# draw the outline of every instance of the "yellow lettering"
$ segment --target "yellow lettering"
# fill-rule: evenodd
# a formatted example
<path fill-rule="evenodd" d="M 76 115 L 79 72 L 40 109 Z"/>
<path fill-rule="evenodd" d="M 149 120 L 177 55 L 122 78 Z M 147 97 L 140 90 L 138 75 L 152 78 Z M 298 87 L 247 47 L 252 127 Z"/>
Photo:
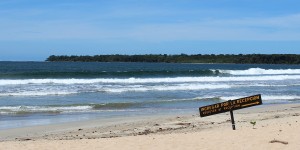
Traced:
<path fill-rule="evenodd" d="M 229 102 L 223 102 L 222 104 L 221 102 L 221 107 L 225 107 L 229 105 Z"/>
<path fill-rule="evenodd" d="M 214 109 L 215 107 L 215 105 L 212 105 L 211 108 Z"/>

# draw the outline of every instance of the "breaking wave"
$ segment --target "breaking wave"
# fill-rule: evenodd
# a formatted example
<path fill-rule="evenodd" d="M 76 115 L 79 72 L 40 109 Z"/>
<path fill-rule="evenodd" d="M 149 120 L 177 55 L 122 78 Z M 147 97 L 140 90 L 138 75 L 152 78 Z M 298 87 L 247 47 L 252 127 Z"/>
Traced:
<path fill-rule="evenodd" d="M 155 100 L 151 101 L 135 102 L 136 101 L 128 102 L 117 102 L 113 103 L 91 104 L 80 104 L 64 105 L 36 106 L 4 106 L 0 107 L 0 114 L 23 114 L 42 113 L 46 113 L 50 114 L 57 113 L 69 113 L 84 112 L 88 112 L 109 111 L 135 111 L 135 109 L 142 108 L 144 109 L 146 105 L 152 105 L 166 103 L 172 103 L 188 101 L 199 101 L 215 99 L 219 100 L 219 98 L 199 97 L 195 97 L 197 98 L 185 99 L 177 99 Z"/>
<path fill-rule="evenodd" d="M 294 95 L 262 95 L 262 100 L 265 101 L 273 101 L 280 100 L 285 101 L 300 100 L 300 96 Z M 238 99 L 244 97 L 248 97 L 245 95 L 243 96 L 235 96 L 221 97 L 219 98 L 223 101 L 232 100 Z"/>
<path fill-rule="evenodd" d="M 254 68 L 249 68 L 251 69 L 243 70 L 219 70 L 220 73 L 225 73 L 233 75 L 299 75 L 300 73 L 300 69 L 270 69 Z"/>
<path fill-rule="evenodd" d="M 126 84 L 152 83 L 173 83 L 194 82 L 216 82 L 237 81 L 266 81 L 283 80 L 296 79 L 300 79 L 300 75 L 270 75 L 268 76 L 246 76 L 222 77 L 216 76 L 218 77 L 179 77 L 169 78 L 171 77 L 163 78 L 109 78 L 87 79 L 35 79 L 13 80 L 0 80 L 0 85 L 14 85 L 35 84 L 62 84 L 66 85 L 77 84 L 86 84 L 105 83 Z"/>
<path fill-rule="evenodd" d="M 214 96 L 210 97 L 200 97 L 181 99 L 173 99 L 157 100 L 147 101 L 137 102 L 139 101 L 125 102 L 104 103 L 96 104 L 83 104 L 61 105 L 38 106 L 4 106 L 0 107 L 0 114 L 13 114 L 20 115 L 38 113 L 55 114 L 66 113 L 70 113 L 93 112 L 101 112 L 105 111 L 108 112 L 115 111 L 113 112 L 122 111 L 139 111 L 136 109 L 144 109 L 148 107 L 153 107 L 156 105 L 176 103 L 180 102 L 205 101 L 224 101 L 238 99 L 242 97 L 246 97 L 245 95 L 243 96 L 238 96 L 218 97 Z M 294 95 L 262 95 L 262 101 L 287 101 L 300 100 L 300 96 Z"/>

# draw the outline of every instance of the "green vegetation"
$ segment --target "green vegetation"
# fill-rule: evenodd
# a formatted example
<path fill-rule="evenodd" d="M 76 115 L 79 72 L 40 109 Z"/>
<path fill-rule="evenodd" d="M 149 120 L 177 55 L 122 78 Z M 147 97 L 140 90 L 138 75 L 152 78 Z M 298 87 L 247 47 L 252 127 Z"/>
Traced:
<path fill-rule="evenodd" d="M 253 130 L 255 125 L 256 125 L 256 121 L 252 121 L 250 122 L 253 126 Z"/>
<path fill-rule="evenodd" d="M 46 61 L 56 61 L 86 62 L 150 62 L 181 63 L 224 63 L 247 64 L 300 64 L 300 55 L 294 54 L 241 54 L 237 55 L 229 54 L 223 54 L 217 55 L 213 54 L 207 55 L 209 54 L 201 55 L 202 54 L 192 55 L 181 54 L 179 55 L 166 55 L 168 54 L 160 55 L 162 54 L 156 55 L 149 54 L 147 55 L 106 55 L 84 56 L 58 56 L 52 55 L 47 58 Z"/>

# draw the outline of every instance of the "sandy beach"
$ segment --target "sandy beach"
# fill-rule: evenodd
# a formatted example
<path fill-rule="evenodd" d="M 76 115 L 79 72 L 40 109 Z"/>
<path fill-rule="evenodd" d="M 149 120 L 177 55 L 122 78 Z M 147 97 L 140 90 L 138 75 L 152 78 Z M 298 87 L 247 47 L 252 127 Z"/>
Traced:
<path fill-rule="evenodd" d="M 229 113 L 219 114 L 202 118 L 197 114 L 158 116 L 151 116 L 144 118 L 136 118 L 96 120 L 50 125 L 29 127 L 4 130 L 0 131 L 1 138 L 0 147 L 1 150 L 28 149 L 115 149 L 176 149 L 180 150 L 185 149 L 234 149 L 238 150 L 243 149 L 254 149 L 258 150 L 269 149 L 289 149 L 294 150 L 300 148 L 300 104 L 277 104 L 275 105 L 265 105 L 234 111 L 236 126 L 236 130 L 232 131 Z M 256 122 L 254 127 L 250 122 Z"/>

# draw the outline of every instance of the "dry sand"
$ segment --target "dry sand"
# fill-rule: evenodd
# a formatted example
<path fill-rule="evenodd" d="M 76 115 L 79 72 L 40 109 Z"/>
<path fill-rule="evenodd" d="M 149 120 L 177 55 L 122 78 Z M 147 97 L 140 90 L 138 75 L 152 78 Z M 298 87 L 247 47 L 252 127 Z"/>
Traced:
<path fill-rule="evenodd" d="M 239 110 L 234 112 L 237 130 L 232 131 L 229 113 L 226 113 L 200 118 L 199 114 L 175 116 L 161 116 L 142 118 L 128 118 L 121 120 L 116 119 L 114 120 L 95 120 L 43 126 L 39 126 L 6 130 L 0 131 L 0 150 L 17 150 L 36 149 L 40 150 L 45 149 L 69 149 L 73 150 L 80 149 L 128 149 L 132 150 L 139 149 L 153 149 L 157 150 L 164 149 L 180 150 L 187 149 L 237 149 L 235 150 L 248 149 L 262 150 L 269 149 L 288 149 L 295 150 L 300 149 L 300 104 L 283 104 L 279 105 L 267 105 Z M 256 125 L 249 124 L 252 121 L 256 121 Z"/>

